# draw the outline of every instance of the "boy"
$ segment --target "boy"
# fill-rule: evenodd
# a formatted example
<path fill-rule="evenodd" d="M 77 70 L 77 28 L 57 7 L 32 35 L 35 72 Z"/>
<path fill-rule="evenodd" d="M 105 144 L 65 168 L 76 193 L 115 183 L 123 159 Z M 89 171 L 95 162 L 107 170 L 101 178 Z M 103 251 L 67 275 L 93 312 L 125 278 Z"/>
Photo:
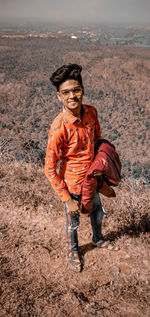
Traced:
<path fill-rule="evenodd" d="M 77 272 L 81 272 L 81 264 L 78 247 L 78 242 L 77 229 L 79 225 L 79 216 L 81 209 L 81 187 L 86 173 L 91 164 L 94 159 L 94 149 L 101 137 L 100 126 L 97 116 L 97 110 L 92 106 L 82 104 L 84 89 L 81 75 L 82 67 L 76 64 L 70 64 L 63 66 L 53 73 L 50 79 L 52 83 L 57 89 L 57 96 L 59 100 L 63 105 L 63 109 L 53 122 L 49 133 L 45 164 L 45 173 L 53 188 L 65 205 L 66 217 L 66 227 L 68 247 L 68 252 L 69 262 L 72 269 Z M 97 192 L 94 201 L 94 205 L 92 213 L 90 214 L 93 237 L 92 243 L 96 246 L 100 246 L 105 243 L 101 231 L 103 212 L 99 195 Z M 58 161 L 60 161 L 59 171 L 57 174 L 57 169 Z"/>

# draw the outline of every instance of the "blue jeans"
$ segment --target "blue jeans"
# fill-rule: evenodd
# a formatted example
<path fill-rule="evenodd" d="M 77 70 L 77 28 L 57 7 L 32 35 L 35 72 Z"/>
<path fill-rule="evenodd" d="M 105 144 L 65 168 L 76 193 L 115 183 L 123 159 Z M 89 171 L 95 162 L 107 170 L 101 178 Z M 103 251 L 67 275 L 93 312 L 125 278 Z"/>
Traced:
<path fill-rule="evenodd" d="M 93 241 L 97 244 L 104 240 L 101 230 L 103 217 L 104 217 L 104 214 L 100 199 L 100 197 L 98 193 L 96 193 L 94 199 L 93 211 L 90 215 L 91 223 L 93 234 Z M 79 226 L 79 219 L 80 215 L 78 214 L 70 213 L 67 209 L 66 205 L 64 202 L 65 207 L 66 217 L 66 227 L 67 239 L 69 251 L 72 251 L 77 252 L 78 250 L 78 240 L 77 229 Z M 77 195 L 70 193 L 72 199 L 74 199 L 80 202 L 81 204 L 81 195 Z"/>

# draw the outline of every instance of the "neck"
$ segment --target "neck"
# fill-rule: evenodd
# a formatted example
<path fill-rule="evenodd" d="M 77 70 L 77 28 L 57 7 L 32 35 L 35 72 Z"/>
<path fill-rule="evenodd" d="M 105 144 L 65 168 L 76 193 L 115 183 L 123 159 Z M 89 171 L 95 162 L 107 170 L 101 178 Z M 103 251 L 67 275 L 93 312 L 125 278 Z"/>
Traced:
<path fill-rule="evenodd" d="M 69 108 L 64 108 L 65 111 L 71 114 L 76 117 L 76 118 L 81 119 L 81 106 L 80 108 L 72 110 L 68 109 Z"/>

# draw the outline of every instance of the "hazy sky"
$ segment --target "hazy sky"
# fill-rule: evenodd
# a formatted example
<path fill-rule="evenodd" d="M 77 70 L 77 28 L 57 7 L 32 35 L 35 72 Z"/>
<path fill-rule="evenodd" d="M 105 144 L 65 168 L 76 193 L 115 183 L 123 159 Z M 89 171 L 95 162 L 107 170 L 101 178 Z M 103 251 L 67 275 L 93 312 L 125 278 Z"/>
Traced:
<path fill-rule="evenodd" d="M 122 23 L 145 24 L 150 24 L 150 0 L 0 0 L 0 18 L 37 18 L 43 21 L 49 19 L 50 21 L 71 22 L 104 22 L 117 23 L 124 22 Z"/>

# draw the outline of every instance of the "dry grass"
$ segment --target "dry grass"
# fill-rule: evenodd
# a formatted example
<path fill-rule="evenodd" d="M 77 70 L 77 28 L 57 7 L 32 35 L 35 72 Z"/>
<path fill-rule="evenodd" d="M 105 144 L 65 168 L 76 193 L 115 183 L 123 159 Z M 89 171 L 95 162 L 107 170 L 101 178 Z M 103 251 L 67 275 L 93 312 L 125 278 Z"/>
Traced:
<path fill-rule="evenodd" d="M 3 62 L 2 69 L 3 75 L 0 87 L 2 128 L 0 141 L 1 153 L 0 176 L 0 203 L 1 207 L 0 228 L 0 239 L 1 249 L 0 262 L 1 266 L 0 275 L 0 302 L 1 306 L 0 315 L 4 317 L 64 317 L 101 316 L 107 317 L 150 316 L 150 311 L 148 294 L 149 276 L 149 199 L 150 195 L 149 180 L 149 150 L 148 146 L 149 106 L 147 97 L 150 88 L 147 76 L 149 67 L 149 52 L 147 48 L 119 47 L 104 47 L 100 45 L 89 47 L 78 45 L 74 41 L 70 47 L 70 40 L 41 39 L 20 41 L 1 39 L 1 43 Z M 60 110 L 60 106 L 57 101 L 54 90 L 49 83 L 49 75 L 57 66 L 74 61 L 84 66 L 83 75 L 85 87 L 85 103 L 96 105 L 98 112 L 102 130 L 102 135 L 114 143 L 123 163 L 123 179 L 119 187 L 115 189 L 117 194 L 116 199 L 101 199 L 109 217 L 103 222 L 103 232 L 106 238 L 114 240 L 121 248 L 117 253 L 104 250 L 93 249 L 91 242 L 92 236 L 89 216 L 82 215 L 79 230 L 79 244 L 85 267 L 79 276 L 70 271 L 66 259 L 66 241 L 64 208 L 45 177 L 43 168 L 49 125 Z"/>
<path fill-rule="evenodd" d="M 44 173 L 44 169 L 31 164 L 21 164 L 16 161 L 12 163 L 5 163 L 1 164 L 0 170 L 1 190 L 1 203 L 4 206 L 10 207 L 12 206 L 16 208 L 20 207 L 24 207 L 25 210 L 35 210 L 40 207 L 45 208 L 49 208 L 49 205 L 55 202 L 55 206 L 60 205 L 59 200 L 51 189 L 49 183 L 46 179 Z M 58 209 L 59 212 L 59 206 Z"/>
<path fill-rule="evenodd" d="M 111 233 L 111 238 L 113 235 L 119 237 L 119 235 L 127 234 L 134 235 L 138 235 L 143 232 L 144 233 L 150 231 L 150 217 L 149 213 L 150 199 L 150 190 L 148 186 L 144 182 L 143 184 L 143 179 L 136 180 L 128 178 L 128 179 L 122 181 L 118 188 L 115 189 L 117 195 L 115 199 L 106 199 L 103 195 L 102 200 L 105 207 L 108 211 L 108 215 L 111 215 L 112 221 L 114 227 L 117 232 Z"/>

